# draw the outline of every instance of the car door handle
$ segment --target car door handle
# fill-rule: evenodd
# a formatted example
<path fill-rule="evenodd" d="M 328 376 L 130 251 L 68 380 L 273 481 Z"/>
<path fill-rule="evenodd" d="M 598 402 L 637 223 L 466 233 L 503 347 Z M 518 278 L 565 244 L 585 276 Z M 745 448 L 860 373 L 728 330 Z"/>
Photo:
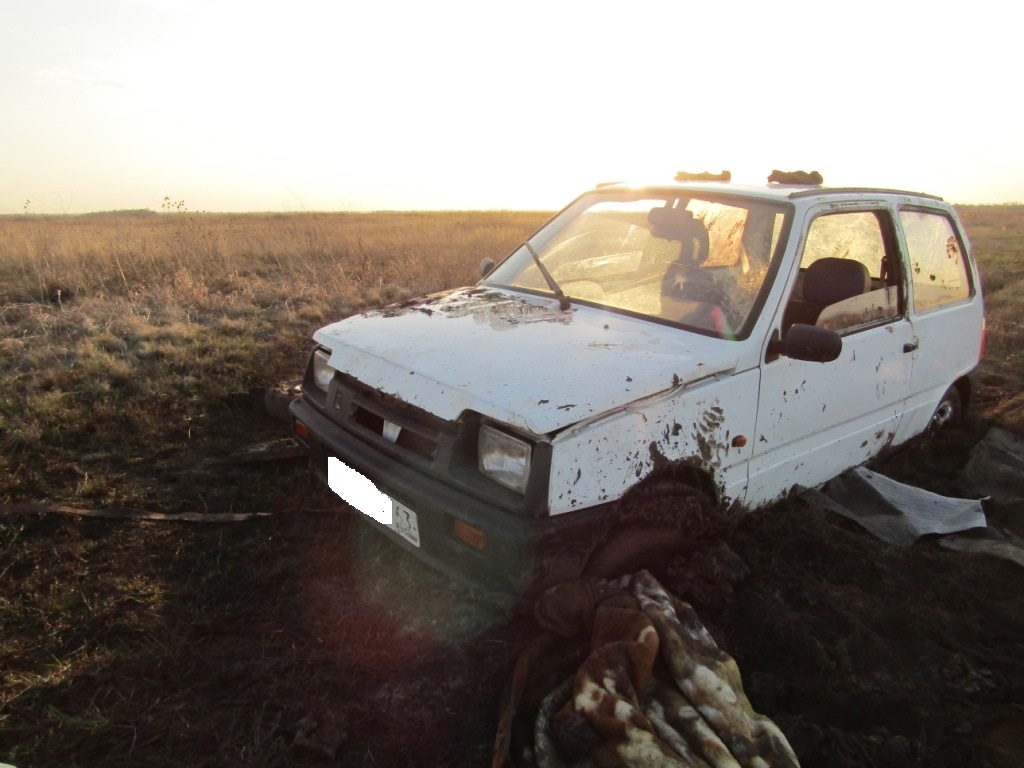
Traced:
<path fill-rule="evenodd" d="M 905 343 L 903 347 L 903 353 L 909 353 L 913 352 L 917 350 L 919 345 L 917 341 L 913 342 Z"/>

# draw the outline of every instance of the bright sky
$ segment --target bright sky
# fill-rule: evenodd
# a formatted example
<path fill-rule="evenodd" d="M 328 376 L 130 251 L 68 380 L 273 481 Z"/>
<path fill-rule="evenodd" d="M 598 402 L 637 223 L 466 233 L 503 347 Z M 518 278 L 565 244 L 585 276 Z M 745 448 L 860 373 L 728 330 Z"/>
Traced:
<path fill-rule="evenodd" d="M 165 196 L 196 211 L 254 211 L 506 208 L 556 209 L 597 181 L 671 177 L 676 170 L 732 170 L 735 180 L 761 183 L 773 168 L 820 170 L 828 184 L 878 185 L 931 192 L 955 203 L 1024 201 L 1024 47 L 1020 43 L 1024 6 L 1010 2 L 763 2 L 512 0 L 493 2 L 364 0 L 0 0 L 0 213 L 67 213 L 134 208 L 160 209 Z"/>

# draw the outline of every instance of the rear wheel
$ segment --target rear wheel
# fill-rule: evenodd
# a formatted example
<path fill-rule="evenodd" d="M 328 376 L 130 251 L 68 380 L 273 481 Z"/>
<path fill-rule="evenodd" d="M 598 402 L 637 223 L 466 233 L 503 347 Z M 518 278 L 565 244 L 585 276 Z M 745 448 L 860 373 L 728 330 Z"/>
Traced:
<path fill-rule="evenodd" d="M 928 429 L 929 436 L 935 436 L 946 430 L 951 426 L 958 424 L 962 418 L 962 401 L 959 391 L 953 384 L 944 394 L 932 416 Z"/>

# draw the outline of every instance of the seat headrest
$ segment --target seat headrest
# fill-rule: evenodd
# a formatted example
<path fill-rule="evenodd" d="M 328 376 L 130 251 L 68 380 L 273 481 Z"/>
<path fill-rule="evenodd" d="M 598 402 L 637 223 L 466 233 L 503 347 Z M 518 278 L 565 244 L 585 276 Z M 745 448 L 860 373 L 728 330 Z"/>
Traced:
<path fill-rule="evenodd" d="M 866 266 L 861 262 L 851 259 L 827 257 L 813 262 L 808 268 L 804 277 L 803 296 L 805 300 L 826 304 L 830 304 L 865 293 L 871 289 L 871 278 Z"/>

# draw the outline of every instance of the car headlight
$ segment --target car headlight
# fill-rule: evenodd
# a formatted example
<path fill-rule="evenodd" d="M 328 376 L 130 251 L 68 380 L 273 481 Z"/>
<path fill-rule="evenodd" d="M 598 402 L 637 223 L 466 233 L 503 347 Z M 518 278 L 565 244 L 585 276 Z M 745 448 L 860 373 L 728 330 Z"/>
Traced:
<path fill-rule="evenodd" d="M 323 391 L 326 392 L 333 377 L 335 370 L 329 366 L 328 362 L 330 353 L 328 350 L 320 348 L 315 350 L 312 357 L 313 379 L 316 386 Z"/>
<path fill-rule="evenodd" d="M 532 449 L 530 444 L 489 426 L 482 426 L 479 433 L 478 465 L 481 472 L 502 485 L 520 493 L 525 493 L 530 471 Z"/>

